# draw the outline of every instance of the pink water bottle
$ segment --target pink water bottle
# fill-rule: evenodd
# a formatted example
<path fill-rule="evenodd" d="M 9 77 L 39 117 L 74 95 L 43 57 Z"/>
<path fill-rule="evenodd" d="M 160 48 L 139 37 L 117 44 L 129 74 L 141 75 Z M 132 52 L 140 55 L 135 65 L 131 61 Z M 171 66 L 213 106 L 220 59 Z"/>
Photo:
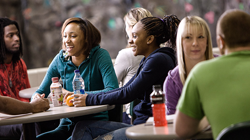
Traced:
<path fill-rule="evenodd" d="M 154 120 L 154 126 L 167 126 L 166 114 L 165 99 L 165 95 L 162 91 L 161 89 L 161 85 L 153 85 L 153 91 L 150 96 L 151 101 L 152 105 L 152 108 Z"/>

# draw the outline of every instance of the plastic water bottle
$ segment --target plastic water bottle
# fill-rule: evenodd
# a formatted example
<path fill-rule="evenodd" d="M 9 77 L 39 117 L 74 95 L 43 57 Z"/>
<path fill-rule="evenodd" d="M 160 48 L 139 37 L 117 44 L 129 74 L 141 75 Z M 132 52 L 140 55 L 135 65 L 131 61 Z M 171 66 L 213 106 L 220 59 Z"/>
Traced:
<path fill-rule="evenodd" d="M 153 91 L 150 96 L 151 102 L 152 104 L 152 108 L 154 120 L 154 126 L 165 126 L 167 125 L 166 114 L 165 99 L 165 95 L 162 91 L 161 89 L 161 85 L 153 85 Z"/>
<path fill-rule="evenodd" d="M 85 93 L 84 89 L 85 89 L 84 81 L 80 74 L 80 71 L 79 70 L 75 70 L 74 72 L 75 74 L 72 84 L 73 86 L 74 94 L 84 94 Z"/>

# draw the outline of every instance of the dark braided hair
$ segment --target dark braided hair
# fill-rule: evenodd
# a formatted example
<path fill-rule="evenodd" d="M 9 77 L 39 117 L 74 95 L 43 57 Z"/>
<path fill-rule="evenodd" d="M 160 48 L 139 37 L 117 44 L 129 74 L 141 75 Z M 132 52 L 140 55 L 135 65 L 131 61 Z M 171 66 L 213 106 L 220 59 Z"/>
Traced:
<path fill-rule="evenodd" d="M 176 15 L 166 15 L 162 19 L 155 17 L 148 17 L 141 20 L 141 23 L 144 24 L 144 29 L 146 30 L 148 35 L 154 35 L 156 40 L 157 45 L 159 45 L 168 41 L 168 43 L 171 45 L 169 46 L 175 50 L 176 50 L 176 37 L 178 26 L 180 22 Z"/>
<path fill-rule="evenodd" d="M 19 32 L 20 33 L 19 26 L 18 25 L 16 21 L 13 21 L 7 18 L 0 18 L 0 64 L 3 64 L 4 62 L 5 57 L 6 59 L 6 47 L 4 39 L 4 28 L 9 25 L 15 25 L 17 29 Z M 22 43 L 20 34 L 19 33 L 19 43 L 20 41 L 19 53 L 18 53 L 14 55 L 13 55 L 12 59 L 13 63 L 17 62 L 23 54 L 22 47 Z"/>

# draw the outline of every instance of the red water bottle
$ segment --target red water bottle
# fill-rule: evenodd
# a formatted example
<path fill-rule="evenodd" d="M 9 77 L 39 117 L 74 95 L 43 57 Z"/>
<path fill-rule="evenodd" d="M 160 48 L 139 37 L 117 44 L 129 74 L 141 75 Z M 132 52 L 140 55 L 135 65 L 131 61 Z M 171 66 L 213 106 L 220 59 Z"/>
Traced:
<path fill-rule="evenodd" d="M 152 105 L 152 108 L 154 120 L 154 126 L 167 126 L 166 114 L 165 105 L 165 94 L 162 92 L 161 85 L 153 85 L 153 91 L 150 96 L 151 101 Z"/>

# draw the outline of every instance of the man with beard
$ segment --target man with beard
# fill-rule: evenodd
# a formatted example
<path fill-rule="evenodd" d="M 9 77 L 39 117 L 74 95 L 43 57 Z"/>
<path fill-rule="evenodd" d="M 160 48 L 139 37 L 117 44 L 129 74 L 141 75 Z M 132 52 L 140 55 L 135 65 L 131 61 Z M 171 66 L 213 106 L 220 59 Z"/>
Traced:
<path fill-rule="evenodd" d="M 10 114 L 17 114 L 33 112 L 39 112 L 47 110 L 49 106 L 48 100 L 42 97 L 36 101 L 33 101 L 29 103 L 29 99 L 25 98 L 21 98 L 19 95 L 19 91 L 23 89 L 30 88 L 30 85 L 27 72 L 27 68 L 25 62 L 21 58 L 23 53 L 22 48 L 22 43 L 21 39 L 20 32 L 17 22 L 11 20 L 7 18 L 0 18 L 0 112 Z M 7 137 L 11 139 L 19 139 L 22 134 L 22 124 L 12 125 L 0 126 L 0 137 Z M 40 134 L 42 130 L 41 127 L 42 123 L 36 124 L 36 134 Z M 48 123 L 43 123 L 45 127 Z M 7 95 L 9 97 L 3 97 Z M 14 98 L 16 99 L 11 99 L 10 97 Z"/>
<path fill-rule="evenodd" d="M 30 85 L 27 72 L 27 68 L 25 62 L 21 59 L 22 53 L 23 55 L 22 47 L 22 43 L 21 39 L 20 32 L 17 22 L 11 20 L 7 18 L 0 18 L 0 95 L 4 96 L 8 96 L 17 99 L 21 101 L 29 102 L 29 99 L 25 98 L 21 98 L 19 95 L 19 91 L 23 89 L 30 88 Z"/>

